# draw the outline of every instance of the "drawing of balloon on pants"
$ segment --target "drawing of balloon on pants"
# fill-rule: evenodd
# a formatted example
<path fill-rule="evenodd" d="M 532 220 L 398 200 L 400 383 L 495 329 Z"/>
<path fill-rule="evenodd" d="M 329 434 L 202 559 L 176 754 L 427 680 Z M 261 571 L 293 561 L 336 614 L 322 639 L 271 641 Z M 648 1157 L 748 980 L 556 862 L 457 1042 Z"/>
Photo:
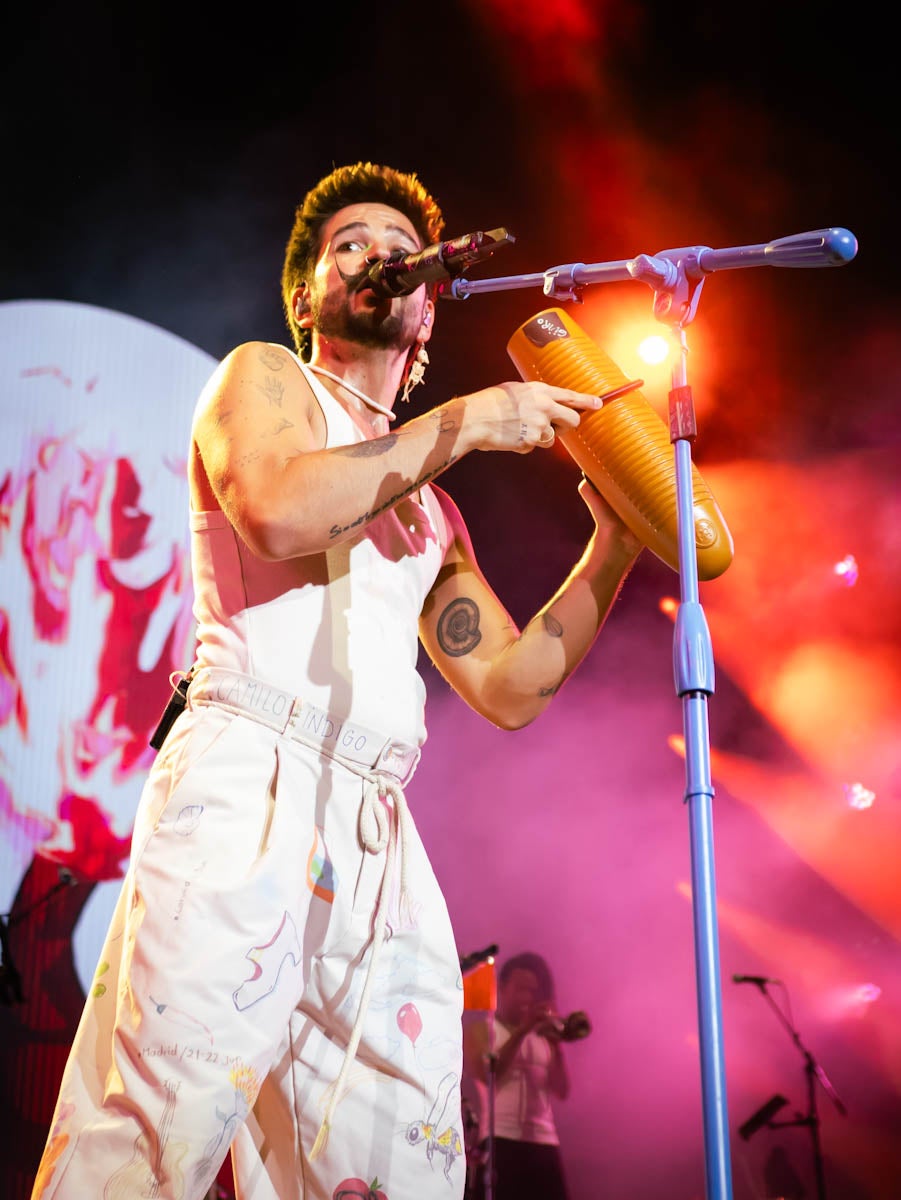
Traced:
<path fill-rule="evenodd" d="M 453 1124 L 445 1125 L 445 1113 L 450 1099 L 458 1083 L 458 1075 L 452 1071 L 445 1074 L 439 1084 L 434 1103 L 425 1118 L 413 1121 L 406 1127 L 405 1136 L 407 1143 L 413 1146 L 424 1145 L 429 1164 L 434 1166 L 435 1155 L 443 1156 L 443 1171 L 448 1180 L 455 1160 L 463 1153 L 462 1138 Z M 407 1001 L 398 1011 L 396 1020 L 399 1030 L 411 1041 L 415 1056 L 416 1043 L 422 1031 L 423 1024 L 421 1016 L 415 1004 Z"/>

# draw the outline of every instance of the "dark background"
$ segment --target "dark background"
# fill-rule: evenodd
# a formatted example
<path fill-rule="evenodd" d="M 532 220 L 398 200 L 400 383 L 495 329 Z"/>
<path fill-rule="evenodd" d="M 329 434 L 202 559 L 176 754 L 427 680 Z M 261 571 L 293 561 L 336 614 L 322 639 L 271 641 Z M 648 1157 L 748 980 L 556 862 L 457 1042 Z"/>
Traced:
<path fill-rule="evenodd" d="M 214 6 L 55 4 L 15 12 L 4 36 L 0 300 L 61 299 L 116 310 L 171 331 L 217 358 L 244 339 L 286 340 L 277 285 L 295 203 L 332 166 L 367 158 L 417 172 L 445 209 L 448 236 L 506 225 L 518 241 L 470 277 L 540 272 L 560 263 L 619 260 L 677 245 L 740 246 L 834 225 L 853 231 L 860 253 L 842 270 L 742 270 L 711 276 L 687 335 L 700 432 L 693 451 L 735 533 L 736 559 L 724 577 L 702 587 L 719 670 L 711 707 L 727 1068 L 735 1197 L 816 1195 L 804 1126 L 737 1137 L 738 1125 L 776 1091 L 807 1113 L 802 1057 L 755 989 L 732 986 L 730 972 L 758 972 L 784 979 L 795 1025 L 844 1099 L 847 1117 L 819 1090 L 828 1195 L 836 1200 L 886 1200 L 897 1193 L 901 1154 L 898 846 L 901 817 L 899 654 L 898 315 L 894 190 L 896 22 L 865 3 L 838 9 L 497 0 L 424 4 L 255 5 L 232 15 Z M 574 1094 L 558 1113 L 574 1197 L 689 1200 L 704 1193 L 687 829 L 671 663 L 672 628 L 658 601 L 677 592 L 677 576 L 646 552 L 629 581 L 601 643 L 543 720 L 520 735 L 501 735 L 470 715 L 423 664 L 431 695 L 429 747 L 409 798 L 448 895 L 461 953 L 497 940 L 503 956 L 528 947 L 545 953 L 556 973 L 561 1008 L 589 1010 L 595 1033 L 570 1051 Z M 565 577 L 590 529 L 572 463 L 562 450 L 539 456 L 470 455 L 443 478 L 468 520 L 483 570 L 522 623 Z M 539 289 L 441 301 L 426 386 L 415 394 L 412 411 L 512 375 L 505 344 L 517 325 L 547 304 Z M 612 354 L 621 323 L 653 325 L 650 290 L 638 283 L 589 288 L 574 314 Z M 850 552 L 861 566 L 858 587 L 836 592 L 827 568 Z M 843 786 L 859 778 L 878 795 L 872 810 L 848 815 Z M 665 414 L 668 375 L 644 371 L 647 398 Z"/>

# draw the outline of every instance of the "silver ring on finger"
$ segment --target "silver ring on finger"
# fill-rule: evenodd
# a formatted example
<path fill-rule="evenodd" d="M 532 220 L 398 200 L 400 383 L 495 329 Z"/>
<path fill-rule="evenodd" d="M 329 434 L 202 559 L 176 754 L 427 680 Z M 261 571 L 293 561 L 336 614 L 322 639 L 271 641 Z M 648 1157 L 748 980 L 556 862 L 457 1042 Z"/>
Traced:
<path fill-rule="evenodd" d="M 555 438 L 555 428 L 550 424 L 542 433 L 539 440 L 540 444 L 547 445 L 551 444 Z"/>

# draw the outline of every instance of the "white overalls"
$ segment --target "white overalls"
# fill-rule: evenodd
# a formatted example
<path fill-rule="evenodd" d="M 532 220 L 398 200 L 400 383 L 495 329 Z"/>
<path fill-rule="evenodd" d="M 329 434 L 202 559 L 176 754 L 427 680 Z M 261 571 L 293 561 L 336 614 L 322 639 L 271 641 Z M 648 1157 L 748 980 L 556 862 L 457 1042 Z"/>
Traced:
<path fill-rule="evenodd" d="M 151 770 L 137 813 L 129 869 L 67 1066 L 32 1200 L 198 1200 L 206 1194 L 231 1146 L 238 1197 L 249 1200 L 460 1200 L 465 1183 L 460 1106 L 462 980 L 446 906 L 403 796 L 424 739 L 424 686 L 416 670 L 418 614 L 442 561 L 449 535 L 436 499 L 425 487 L 422 506 L 409 498 L 373 521 L 364 533 L 321 555 L 272 564 L 252 557 L 220 512 L 192 514 L 194 585 L 199 647 L 185 714 L 178 718 Z M 362 440 L 344 411 L 307 371 L 327 420 L 329 446 Z"/>

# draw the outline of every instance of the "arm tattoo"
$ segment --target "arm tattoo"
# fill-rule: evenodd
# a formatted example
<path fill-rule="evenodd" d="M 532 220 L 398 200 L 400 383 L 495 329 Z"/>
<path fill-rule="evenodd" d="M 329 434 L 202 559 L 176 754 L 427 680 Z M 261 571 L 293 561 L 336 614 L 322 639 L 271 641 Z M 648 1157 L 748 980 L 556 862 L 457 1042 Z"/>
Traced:
<path fill-rule="evenodd" d="M 273 348 L 265 345 L 260 352 L 260 360 L 266 368 L 275 371 L 279 371 L 283 369 L 285 358 Z"/>
<path fill-rule="evenodd" d="M 431 420 L 437 425 L 437 429 L 439 434 L 450 432 L 454 430 L 457 426 L 455 421 L 451 415 L 439 408 L 432 411 L 429 415 Z"/>
<path fill-rule="evenodd" d="M 294 428 L 294 423 L 283 417 L 272 430 L 271 436 L 276 436 L 286 429 Z"/>
<path fill-rule="evenodd" d="M 549 612 L 545 612 L 541 617 L 545 631 L 550 637 L 560 638 L 563 634 L 563 627 L 559 620 Z"/>
<path fill-rule="evenodd" d="M 470 653 L 479 643 L 482 637 L 479 627 L 479 610 L 477 605 L 472 599 L 460 597 L 454 600 L 445 608 L 438 621 L 437 628 L 437 636 L 439 644 L 444 652 L 451 657 L 459 657 Z"/>
<path fill-rule="evenodd" d="M 382 437 L 335 448 L 334 452 L 350 457 L 376 457 L 385 453 L 395 445 L 398 439 L 397 434 L 390 433 Z"/>
<path fill-rule="evenodd" d="M 355 520 L 344 526 L 333 525 L 329 531 L 329 537 L 333 539 L 371 520 L 382 513 L 391 508 L 417 490 L 435 476 L 448 467 L 455 461 L 456 456 L 451 456 L 447 461 L 409 485 L 400 492 L 392 496 L 372 510 L 368 510 L 359 516 Z M 372 446 L 383 439 L 377 439 L 376 442 L 365 442 L 345 449 L 359 450 L 361 446 Z"/>
<path fill-rule="evenodd" d="M 256 387 L 268 400 L 270 405 L 282 406 L 285 388 L 281 381 L 272 378 L 267 376 L 263 384 L 257 384 Z"/>

